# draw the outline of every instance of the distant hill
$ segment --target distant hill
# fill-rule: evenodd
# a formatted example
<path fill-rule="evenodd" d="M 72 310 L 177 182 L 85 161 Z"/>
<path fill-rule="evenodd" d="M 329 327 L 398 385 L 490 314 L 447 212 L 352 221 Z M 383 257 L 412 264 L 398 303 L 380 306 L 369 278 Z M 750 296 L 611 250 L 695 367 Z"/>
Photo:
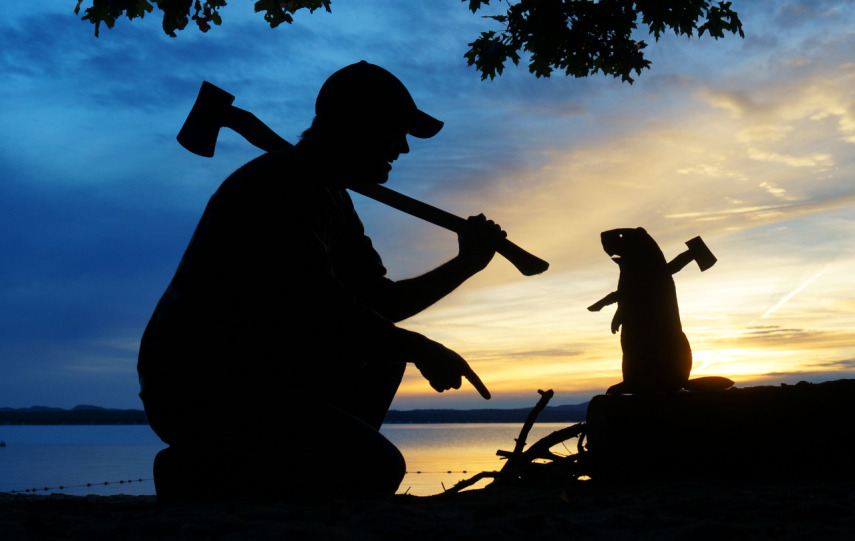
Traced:
<path fill-rule="evenodd" d="M 26 408 L 15 409 L 6 407 L 0 408 L 0 412 L 12 412 L 16 411 L 29 413 L 32 412 L 62 411 L 67 411 L 61 408 L 42 406 L 37 405 Z"/>
<path fill-rule="evenodd" d="M 88 405 L 82 405 L 69 409 L 35 406 L 24 408 L 0 408 L 0 425 L 141 425 L 148 423 L 143 411 L 138 409 L 111 409 Z M 478 409 L 468 410 L 444 409 L 390 410 L 384 422 L 392 424 L 470 423 L 523 423 L 532 408 L 520 408 L 518 409 Z M 538 422 L 576 422 L 584 420 L 588 403 L 574 405 L 548 406 L 538 415 Z"/>
<path fill-rule="evenodd" d="M 36 406 L 25 408 L 0 408 L 0 425 L 139 425 L 148 424 L 144 411 L 136 409 L 109 409 L 96 406 L 81 405 L 75 407 L 70 410 L 40 406 Z"/>
<path fill-rule="evenodd" d="M 444 409 L 422 409 L 401 411 L 397 410 L 389 410 L 385 422 L 392 424 L 466 423 L 520 423 L 524 422 L 532 408 L 519 408 L 517 409 L 478 409 L 466 410 Z M 587 403 L 574 405 L 548 406 L 537 416 L 537 422 L 576 422 L 585 420 Z"/>

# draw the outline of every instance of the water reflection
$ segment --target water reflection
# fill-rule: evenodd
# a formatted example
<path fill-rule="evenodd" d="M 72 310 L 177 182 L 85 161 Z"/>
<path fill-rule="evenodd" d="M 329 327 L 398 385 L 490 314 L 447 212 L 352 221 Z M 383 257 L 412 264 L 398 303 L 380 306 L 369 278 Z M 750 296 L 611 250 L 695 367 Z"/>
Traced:
<path fill-rule="evenodd" d="M 461 480 L 469 478 L 482 471 L 500 470 L 505 462 L 495 455 L 498 449 L 512 451 L 522 424 L 433 424 L 385 425 L 381 431 L 400 449 L 407 461 L 408 471 L 398 492 L 423 496 L 437 494 Z M 532 429 L 527 443 L 531 444 L 546 435 L 568 425 L 563 423 L 536 424 Z M 472 488 L 479 488 L 487 484 L 491 480 L 484 480 Z M 567 453 L 576 452 L 573 446 Z M 561 448 L 555 448 L 556 452 L 562 452 Z"/>
<path fill-rule="evenodd" d="M 8 444 L 0 450 L 0 492 L 22 491 L 36 488 L 38 494 L 60 493 L 74 495 L 151 495 L 155 493 L 151 472 L 154 455 L 165 446 L 147 426 L 0 426 L 0 439 Z M 497 449 L 512 450 L 522 424 L 405 424 L 384 426 L 382 432 L 402 450 L 409 470 L 398 492 L 424 496 L 439 493 L 460 481 L 481 472 L 499 470 L 505 462 L 495 455 Z M 529 436 L 529 444 L 566 424 L 535 424 Z M 575 452 L 575 441 L 567 453 Z M 131 483 L 117 483 L 122 480 L 135 480 Z M 474 488 L 484 486 L 490 480 L 486 480 Z"/>

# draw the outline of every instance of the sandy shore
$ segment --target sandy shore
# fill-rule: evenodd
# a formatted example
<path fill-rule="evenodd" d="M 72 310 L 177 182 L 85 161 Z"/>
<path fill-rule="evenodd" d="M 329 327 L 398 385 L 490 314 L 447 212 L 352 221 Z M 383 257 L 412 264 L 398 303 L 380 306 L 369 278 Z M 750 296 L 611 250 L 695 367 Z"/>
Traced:
<path fill-rule="evenodd" d="M 114 496 L 45 496 L 0 494 L 0 538 L 5 540 L 32 539 L 169 539 L 323 539 L 327 540 L 370 539 L 443 540 L 502 539 L 644 539 L 852 539 L 855 534 L 855 487 L 848 483 L 800 484 L 723 484 L 675 483 L 626 486 L 600 485 L 589 482 L 566 487 L 481 489 L 448 496 L 421 497 L 402 495 L 386 498 L 347 499 L 334 496 L 299 502 L 237 502 L 206 504 L 163 504 L 154 497 Z"/>

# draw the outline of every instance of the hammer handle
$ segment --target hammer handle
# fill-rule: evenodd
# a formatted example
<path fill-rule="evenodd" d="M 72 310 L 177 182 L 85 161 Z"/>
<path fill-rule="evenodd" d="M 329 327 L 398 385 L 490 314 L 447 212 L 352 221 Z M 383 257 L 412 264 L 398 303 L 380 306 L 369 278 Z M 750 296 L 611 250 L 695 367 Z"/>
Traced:
<path fill-rule="evenodd" d="M 378 184 L 362 184 L 358 186 L 350 186 L 348 189 L 419 218 L 454 232 L 461 233 L 468 227 L 467 220 L 421 201 L 414 199 Z M 501 240 L 495 248 L 497 252 L 514 265 L 523 275 L 528 276 L 539 274 L 547 270 L 549 266 L 547 262 L 529 253 L 505 238 Z"/>

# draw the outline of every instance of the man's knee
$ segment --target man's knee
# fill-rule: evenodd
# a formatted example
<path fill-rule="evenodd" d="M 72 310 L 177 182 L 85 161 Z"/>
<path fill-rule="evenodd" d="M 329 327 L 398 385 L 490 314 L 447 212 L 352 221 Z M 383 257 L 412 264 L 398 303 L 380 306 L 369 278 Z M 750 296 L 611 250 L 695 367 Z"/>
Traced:
<path fill-rule="evenodd" d="M 384 462 L 378 470 L 378 475 L 375 477 L 376 487 L 374 491 L 378 493 L 393 494 L 397 491 L 406 473 L 406 462 L 402 454 L 395 446 L 390 443 Z"/>

